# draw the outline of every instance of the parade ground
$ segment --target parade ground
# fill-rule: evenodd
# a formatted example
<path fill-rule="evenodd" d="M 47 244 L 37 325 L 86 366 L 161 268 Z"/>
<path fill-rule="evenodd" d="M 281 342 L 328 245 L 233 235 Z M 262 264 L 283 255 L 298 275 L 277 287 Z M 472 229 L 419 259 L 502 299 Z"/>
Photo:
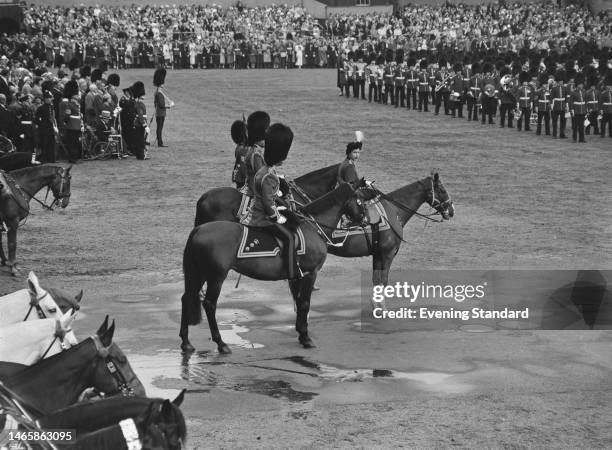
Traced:
<path fill-rule="evenodd" d="M 612 269 L 612 182 L 610 175 L 612 139 L 589 135 L 585 145 L 558 139 L 500 127 L 460 119 L 393 107 L 338 96 L 335 70 L 204 70 L 168 71 L 165 91 L 175 104 L 165 121 L 164 140 L 168 148 L 155 147 L 155 123 L 151 125 L 149 160 L 129 159 L 81 162 L 72 168 L 72 194 L 68 208 L 49 212 L 32 203 L 30 216 L 19 229 L 17 254 L 21 276 L 12 278 L 7 268 L 0 268 L 0 295 L 24 288 L 27 273 L 33 269 L 43 284 L 85 294 L 74 330 L 80 339 L 94 333 L 107 314 L 117 321 L 115 337 L 151 396 L 174 398 L 184 387 L 188 392 L 182 408 L 188 424 L 188 448 L 611 448 L 609 413 L 612 402 L 612 331 L 590 330 L 579 324 L 567 330 L 447 328 L 435 331 L 372 330 L 362 326 L 362 277 L 372 269 L 370 258 L 343 259 L 330 255 L 319 275 L 311 303 L 310 333 L 318 348 L 306 350 L 298 344 L 293 304 L 286 282 L 262 282 L 243 277 L 236 289 L 237 274 L 231 272 L 220 296 L 217 313 L 222 334 L 234 353 L 220 357 L 205 321 L 189 331 L 196 353 L 182 355 L 178 336 L 181 310 L 183 248 L 193 225 L 197 198 L 213 187 L 230 186 L 235 147 L 230 138 L 230 123 L 257 110 L 266 110 L 274 121 L 291 126 L 295 139 L 283 169 L 289 178 L 341 161 L 356 129 L 366 136 L 358 171 L 385 193 L 438 172 L 455 205 L 455 216 L 449 221 L 433 224 L 413 216 L 404 229 L 404 240 L 391 269 L 451 270 Z M 120 71 L 121 87 L 143 80 L 149 116 L 153 113 L 153 69 Z"/>

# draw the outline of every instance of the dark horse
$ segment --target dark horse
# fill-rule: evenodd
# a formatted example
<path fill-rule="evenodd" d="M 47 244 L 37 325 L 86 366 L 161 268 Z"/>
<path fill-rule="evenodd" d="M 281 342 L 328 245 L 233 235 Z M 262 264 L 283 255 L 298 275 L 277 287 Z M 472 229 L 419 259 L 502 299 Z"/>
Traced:
<path fill-rule="evenodd" d="M 388 274 L 393 260 L 403 240 L 403 228 L 411 217 L 416 214 L 424 216 L 416 212 L 424 202 L 434 208 L 446 221 L 454 215 L 454 207 L 450 196 L 443 185 L 438 174 L 434 173 L 429 177 L 400 188 L 388 194 L 377 193 L 387 216 L 385 229 L 380 231 L 378 245 L 372 245 L 372 231 L 350 234 L 341 246 L 329 246 L 329 253 L 342 257 L 362 257 L 372 255 L 373 271 L 373 283 L 386 285 L 388 281 Z M 203 223 L 217 220 L 238 221 L 237 214 L 241 201 L 242 194 L 234 188 L 215 188 L 202 195 L 197 204 L 195 224 L 197 226 Z M 295 179 L 296 189 L 291 190 L 297 202 L 308 202 L 324 194 L 333 188 L 336 181 L 338 165 L 332 165 L 307 174 Z"/>
<path fill-rule="evenodd" d="M 68 206 L 70 198 L 70 183 L 71 177 L 70 173 L 71 167 L 66 168 L 56 165 L 41 165 L 17 170 L 7 174 L 0 172 L 0 264 L 9 266 L 13 275 L 17 275 L 16 260 L 17 230 L 21 221 L 29 215 L 29 203 L 36 193 L 46 186 L 52 191 L 54 198 L 53 204 L 57 203 L 60 207 L 64 208 Z M 6 225 L 8 242 L 8 261 L 5 254 L 2 243 L 2 221 Z M 14 184 L 10 179 L 14 179 Z"/>
<path fill-rule="evenodd" d="M 188 326 L 200 323 L 202 316 L 199 294 L 205 282 L 207 286 L 203 304 L 207 317 L 213 340 L 217 345 L 220 353 L 232 353 L 222 339 L 215 318 L 217 301 L 223 284 L 230 269 L 253 278 L 263 280 L 279 280 L 286 279 L 286 263 L 280 256 L 237 259 L 237 254 L 241 241 L 244 225 L 226 221 L 206 223 L 195 228 L 190 234 L 184 251 L 183 266 L 185 281 L 185 292 L 182 297 L 181 334 L 183 351 L 194 351 L 188 337 Z M 303 278 L 290 282 L 290 287 L 297 309 L 296 329 L 299 334 L 299 341 L 306 348 L 315 347 L 308 334 L 307 316 L 309 311 L 311 294 L 316 277 L 327 256 L 327 232 L 334 229 L 344 211 L 356 218 L 361 210 L 357 205 L 357 192 L 348 183 L 343 185 L 301 209 L 302 213 L 309 215 L 309 220 L 303 222 L 301 228 L 305 238 L 306 252 L 300 259 L 300 265 L 305 274 Z"/>
<path fill-rule="evenodd" d="M 108 316 L 95 335 L 67 350 L 30 366 L 24 366 L 8 363 L 0 363 L 0 380 L 10 389 L 35 408 L 34 413 L 40 416 L 46 415 L 53 411 L 74 404 L 86 388 L 92 387 L 108 395 L 123 393 L 144 396 L 146 392 L 140 381 L 134 373 L 125 355 L 116 343 L 112 342 L 115 327 L 114 323 L 108 327 Z"/>
<path fill-rule="evenodd" d="M 196 209 L 195 227 L 204 223 L 214 221 L 238 221 L 237 215 L 242 199 L 242 193 L 236 189 L 231 187 L 221 187 L 212 189 L 203 194 L 197 202 Z M 306 174 L 294 180 L 295 186 L 290 186 L 292 193 L 302 204 L 306 204 L 318 198 L 331 191 L 336 187 L 339 163 Z"/>

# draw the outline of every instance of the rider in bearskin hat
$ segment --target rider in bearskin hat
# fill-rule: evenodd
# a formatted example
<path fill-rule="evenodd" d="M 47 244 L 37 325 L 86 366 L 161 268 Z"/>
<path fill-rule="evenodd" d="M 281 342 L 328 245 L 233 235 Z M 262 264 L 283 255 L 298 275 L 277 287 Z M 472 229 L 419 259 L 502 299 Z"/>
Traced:
<path fill-rule="evenodd" d="M 263 156 L 265 133 L 270 124 L 270 118 L 269 114 L 263 111 L 254 111 L 247 119 L 247 143 L 248 149 L 245 158 L 245 164 L 247 171 L 247 177 L 244 189 L 247 195 L 253 196 L 253 184 L 255 175 L 265 163 Z"/>
<path fill-rule="evenodd" d="M 156 127 L 156 138 L 158 147 L 166 147 L 163 142 L 162 132 L 166 116 L 166 110 L 170 108 L 171 106 L 162 90 L 163 84 L 164 86 L 167 72 L 165 68 L 158 68 L 154 73 L 153 83 L 156 88 L 154 100 Z"/>
<path fill-rule="evenodd" d="M 293 134 L 290 128 L 280 123 L 276 123 L 269 127 L 265 133 L 264 165 L 258 171 L 253 179 L 254 201 L 248 215 L 242 223 L 250 226 L 261 227 L 281 240 L 283 244 L 283 255 L 287 268 L 287 279 L 292 280 L 298 278 L 299 270 L 296 257 L 293 232 L 282 225 L 286 223 L 287 219 L 281 212 L 284 207 L 277 207 L 276 199 L 280 189 L 281 181 L 277 169 L 287 157 L 293 138 Z"/>
<path fill-rule="evenodd" d="M 246 181 L 246 171 L 245 160 L 248 149 L 247 145 L 247 128 L 244 120 L 235 120 L 231 127 L 231 136 L 233 141 L 236 145 L 235 154 L 235 163 L 232 175 L 232 180 L 236 185 L 236 189 L 240 190 L 244 185 Z"/>

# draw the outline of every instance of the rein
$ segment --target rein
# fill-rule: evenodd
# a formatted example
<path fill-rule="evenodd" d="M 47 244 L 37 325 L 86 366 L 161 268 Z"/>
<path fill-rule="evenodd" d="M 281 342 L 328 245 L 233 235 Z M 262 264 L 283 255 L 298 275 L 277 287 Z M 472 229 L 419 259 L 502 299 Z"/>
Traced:
<path fill-rule="evenodd" d="M 41 300 L 45 298 L 49 294 L 45 290 L 45 294 L 40 297 L 32 298 L 30 302 L 30 307 L 26 315 L 22 321 L 27 321 L 28 318 L 30 314 L 33 309 L 36 309 L 39 319 L 43 319 L 47 318 L 39 303 Z"/>
<path fill-rule="evenodd" d="M 57 328 L 53 339 L 50 344 L 41 357 L 40 360 L 43 360 L 46 356 L 56 341 L 59 339 L 62 350 L 66 350 L 67 348 L 64 342 L 64 339 L 67 331 L 71 331 L 70 329 L 66 330 L 65 330 L 61 328 Z"/>
<path fill-rule="evenodd" d="M 438 211 L 431 214 L 424 214 L 420 213 L 416 210 L 407 206 L 384 193 L 377 188 L 372 186 L 375 192 L 382 198 L 388 201 L 399 208 L 405 211 L 413 214 L 426 220 L 438 223 L 442 223 L 444 219 L 437 219 L 431 217 L 442 214 Z M 433 207 L 434 202 L 438 200 L 435 199 L 435 192 L 432 185 L 432 205 L 429 205 Z"/>
<path fill-rule="evenodd" d="M 108 351 L 108 347 L 104 347 L 99 336 L 95 335 L 91 337 L 95 344 L 98 355 L 101 358 L 105 360 L 105 366 L 118 385 L 118 389 L 124 397 L 131 397 L 135 395 L 133 388 L 129 386 L 127 380 L 118 368 L 113 358 Z"/>

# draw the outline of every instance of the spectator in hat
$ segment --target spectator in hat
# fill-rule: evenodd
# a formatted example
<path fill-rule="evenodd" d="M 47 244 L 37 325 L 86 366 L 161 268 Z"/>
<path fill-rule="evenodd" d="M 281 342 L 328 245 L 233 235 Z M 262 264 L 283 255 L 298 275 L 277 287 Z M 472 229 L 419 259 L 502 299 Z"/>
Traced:
<path fill-rule="evenodd" d="M 55 137 L 58 133 L 58 129 L 55 116 L 55 111 L 53 105 L 54 96 L 50 91 L 46 90 L 43 94 L 43 104 L 37 108 L 35 115 L 35 124 L 37 126 L 41 153 L 40 158 L 41 163 L 56 163 L 55 146 Z"/>

